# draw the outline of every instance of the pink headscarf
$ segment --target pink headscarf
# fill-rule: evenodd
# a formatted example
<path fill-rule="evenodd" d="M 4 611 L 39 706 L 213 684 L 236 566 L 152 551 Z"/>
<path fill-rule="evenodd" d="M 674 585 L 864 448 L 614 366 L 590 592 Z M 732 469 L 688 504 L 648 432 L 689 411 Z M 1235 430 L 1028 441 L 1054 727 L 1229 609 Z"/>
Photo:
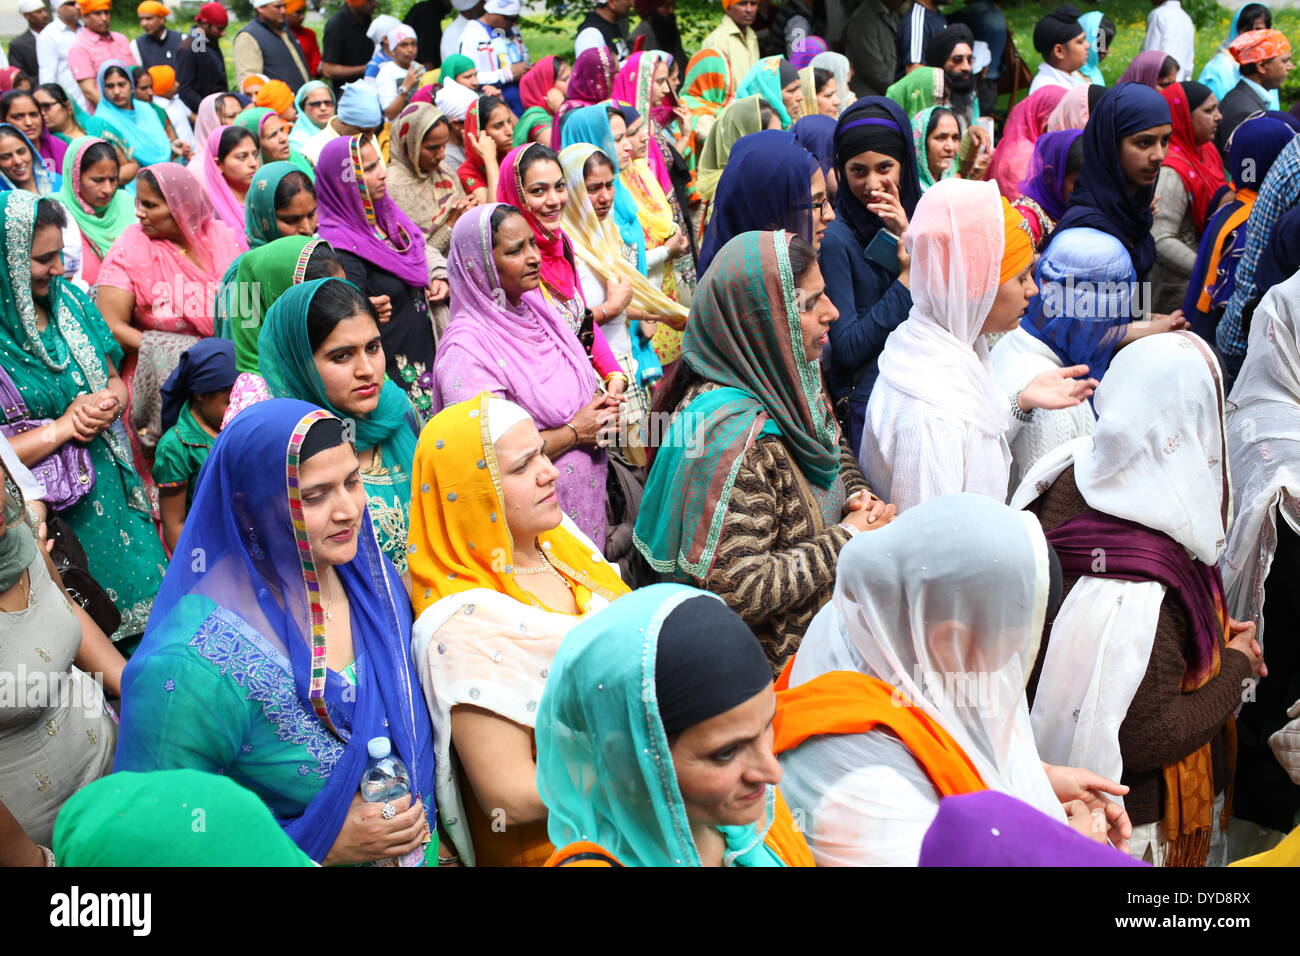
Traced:
<path fill-rule="evenodd" d="M 1132 61 L 1116 85 L 1128 82 L 1136 82 L 1156 88 L 1159 77 L 1168 54 L 1162 51 L 1154 50 L 1145 50 L 1138 54 Z"/>
<path fill-rule="evenodd" d="M 237 198 L 226 181 L 217 158 L 221 138 L 225 130 L 233 127 L 219 126 L 212 130 L 207 139 L 202 161 L 205 187 L 212 208 L 219 219 L 242 236 L 245 230 L 245 218 L 244 203 Z"/>
<path fill-rule="evenodd" d="M 194 129 L 196 144 L 206 144 L 208 137 L 212 131 L 221 125 L 220 119 L 217 111 L 217 105 L 222 99 L 233 94 L 223 92 L 211 94 L 204 98 L 200 103 Z"/>
<path fill-rule="evenodd" d="M 553 230 L 547 228 L 530 211 L 523 193 L 522 179 L 518 171 L 519 161 L 526 152 L 539 144 L 527 143 L 511 150 L 501 162 L 496 201 L 518 207 L 533 233 L 542 259 L 540 270 L 542 279 L 565 300 L 581 298 L 582 294 L 575 267 L 572 247 L 562 228 L 558 226 Z"/>
<path fill-rule="evenodd" d="M 1045 131 L 1048 117 L 1067 92 L 1062 86 L 1044 86 L 1013 106 L 1007 120 L 1002 141 L 995 149 L 989 168 L 987 179 L 997 182 L 1003 196 L 1012 202 L 1020 196 L 1019 184 L 1025 177 L 1032 157 L 1034 144 Z"/>
<path fill-rule="evenodd" d="M 1089 92 L 1091 85 L 1071 87 L 1053 110 L 1047 121 L 1046 131 L 1051 132 L 1069 129 L 1085 129 L 1089 115 Z"/>
<path fill-rule="evenodd" d="M 658 51 L 643 51 L 631 55 L 615 78 L 611 93 L 611 100 L 634 107 L 648 125 L 647 160 L 665 194 L 671 194 L 673 188 L 665 158 L 655 136 L 656 128 L 672 120 L 675 99 L 670 92 L 659 106 L 651 107 L 653 75 L 659 62 L 667 63 L 666 54 L 661 55 Z"/>

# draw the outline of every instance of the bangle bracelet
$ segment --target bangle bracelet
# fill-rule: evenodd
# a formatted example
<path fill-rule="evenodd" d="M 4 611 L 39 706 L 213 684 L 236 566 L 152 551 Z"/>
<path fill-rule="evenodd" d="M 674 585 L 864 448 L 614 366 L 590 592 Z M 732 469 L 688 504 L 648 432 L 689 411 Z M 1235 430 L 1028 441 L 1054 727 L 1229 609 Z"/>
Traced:
<path fill-rule="evenodd" d="M 579 433 L 574 425 L 570 422 L 566 422 L 564 427 L 568 427 L 573 432 L 575 445 L 581 445 L 581 439 Z"/>
<path fill-rule="evenodd" d="M 1022 410 L 1019 403 L 1019 398 L 1022 391 L 1017 391 L 1011 399 L 1011 413 L 1016 420 L 1026 423 L 1032 420 L 1034 408 L 1027 411 Z"/>
<path fill-rule="evenodd" d="M 44 867 L 49 868 L 56 867 L 55 855 L 51 849 L 43 845 L 37 844 L 38 849 L 40 849 L 45 859 Z"/>
<path fill-rule="evenodd" d="M 613 378 L 621 378 L 625 385 L 629 384 L 629 380 L 627 374 L 621 370 L 616 370 L 605 375 L 602 380 L 603 384 L 608 384 Z"/>

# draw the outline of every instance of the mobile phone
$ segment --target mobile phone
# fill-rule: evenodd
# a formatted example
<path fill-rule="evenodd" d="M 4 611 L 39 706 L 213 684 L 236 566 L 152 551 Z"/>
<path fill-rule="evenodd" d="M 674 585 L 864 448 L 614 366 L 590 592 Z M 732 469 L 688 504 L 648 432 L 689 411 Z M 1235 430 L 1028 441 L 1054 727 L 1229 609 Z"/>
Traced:
<path fill-rule="evenodd" d="M 864 250 L 865 257 L 893 274 L 898 274 L 900 269 L 897 257 L 898 237 L 885 228 L 880 228 L 876 234 Z"/>

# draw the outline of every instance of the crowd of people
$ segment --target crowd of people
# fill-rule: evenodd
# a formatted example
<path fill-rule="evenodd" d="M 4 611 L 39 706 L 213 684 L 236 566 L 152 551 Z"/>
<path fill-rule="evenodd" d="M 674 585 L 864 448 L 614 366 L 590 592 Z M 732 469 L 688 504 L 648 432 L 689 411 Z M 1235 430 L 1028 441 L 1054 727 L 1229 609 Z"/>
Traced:
<path fill-rule="evenodd" d="M 1216 866 L 1300 861 L 1300 654 L 1284 642 L 1300 608 L 1285 581 L 1300 564 L 1300 112 L 1280 110 L 1291 46 L 1262 3 L 1241 6 L 1217 55 L 1197 65 L 1192 21 L 1176 0 L 1154 2 L 1142 51 L 1111 86 L 1100 69 L 1118 29 L 1104 13 L 1060 6 L 1033 27 L 1037 71 L 999 90 L 1021 63 L 1000 9 L 983 0 L 943 13 L 933 0 L 723 0 L 718 23 L 693 52 L 668 0 L 623 0 L 595 0 L 568 54 L 532 58 L 520 28 L 521 0 L 421 0 L 402 20 L 349 0 L 316 33 L 302 0 L 263 0 L 223 53 L 230 12 L 204 2 L 187 33 L 158 0 L 138 4 L 139 36 L 113 32 L 111 0 L 20 1 L 28 24 L 0 74 L 0 458 L 0 865 L 794 866 L 957 865 Z M 212 830 L 191 826 L 191 804 L 217 820 Z"/>

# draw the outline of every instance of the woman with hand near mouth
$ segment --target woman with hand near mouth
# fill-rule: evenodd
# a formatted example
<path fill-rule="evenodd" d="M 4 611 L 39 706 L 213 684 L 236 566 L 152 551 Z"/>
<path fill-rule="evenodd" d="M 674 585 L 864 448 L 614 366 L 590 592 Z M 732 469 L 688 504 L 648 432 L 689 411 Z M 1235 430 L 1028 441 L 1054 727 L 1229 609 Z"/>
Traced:
<path fill-rule="evenodd" d="M 748 232 L 732 238 L 719 252 L 696 292 L 683 340 L 681 365 L 656 397 L 656 410 L 674 416 L 653 461 L 635 530 L 636 547 L 665 579 L 690 582 L 716 593 L 752 627 L 776 672 L 795 651 L 811 618 L 832 593 L 838 552 L 853 535 L 885 525 L 894 511 L 870 492 L 851 452 L 841 443 L 841 433 L 824 394 L 819 359 L 838 314 L 828 297 L 815 255 L 805 239 L 782 232 Z"/>
<path fill-rule="evenodd" d="M 869 400 L 860 456 L 864 473 L 901 511 L 942 494 L 969 490 L 1004 502 L 1007 493 L 1011 458 L 1008 443 L 1019 424 L 1029 420 L 1035 409 L 1069 408 L 1087 399 L 1097 385 L 1083 365 L 1042 371 L 1008 401 L 992 370 L 984 334 L 1015 330 L 1037 288 L 1031 276 L 1034 248 L 1024 218 L 1001 197 L 995 184 L 952 179 L 939 182 L 920 199 L 904 239 L 911 259 L 913 306 L 909 317 L 890 334 L 880 358 L 880 376 Z"/>
<path fill-rule="evenodd" d="M 190 769 L 219 772 L 254 792 L 270 807 L 288 834 L 311 858 L 328 866 L 404 858 L 403 865 L 437 865 L 436 845 L 424 849 L 434 824 L 434 760 L 427 709 L 420 698 L 409 649 L 411 610 L 398 573 L 379 551 L 356 455 L 343 421 L 305 402 L 276 398 L 244 410 L 222 431 L 214 444 L 177 547 L 202 560 L 173 562 L 160 590 L 146 638 L 124 675 L 124 704 L 115 769 L 131 771 Z M 409 770 L 411 793 L 385 804 L 364 802 L 358 791 L 368 758 L 367 742 L 383 735 Z"/>
<path fill-rule="evenodd" d="M 615 569 L 563 513 L 556 490 L 561 471 L 542 452 L 543 438 L 525 409 L 485 393 L 444 408 L 424 430 L 415 457 L 410 542 L 413 603 L 419 616 L 413 631 L 413 650 L 431 715 L 438 770 L 436 789 L 442 824 L 464 863 L 479 866 L 541 866 L 553 851 L 547 835 L 546 812 L 537 792 L 533 726 L 556 650 L 571 628 L 628 591 Z M 505 812 L 505 830 L 496 827 L 497 809 Z"/>
<path fill-rule="evenodd" d="M 537 788 L 548 815 L 548 832 L 558 848 L 548 866 L 706 866 L 773 867 L 814 865 L 809 848 L 777 788 L 782 771 L 772 751 L 776 698 L 763 650 L 741 618 L 715 596 L 687 586 L 659 584 L 629 594 L 572 630 L 559 647 L 537 715 Z"/>
<path fill-rule="evenodd" d="M 258 340 L 259 371 L 272 397 L 298 399 L 312 403 L 351 423 L 367 505 L 381 549 L 403 576 L 407 570 L 407 534 L 412 468 L 420 422 L 404 391 L 387 377 L 379 320 L 373 306 L 353 284 L 335 277 L 294 284 L 267 311 Z"/>
<path fill-rule="evenodd" d="M 617 418 L 619 397 L 602 390 L 590 357 L 577 337 L 539 289 L 545 267 L 532 226 L 518 207 L 494 203 L 470 209 L 454 227 L 448 266 L 453 318 L 438 345 L 434 406 L 439 410 L 485 391 L 524 407 L 539 429 L 546 454 L 559 468 L 558 493 L 561 508 L 586 536 L 603 546 L 606 527 L 606 443 L 601 430 Z M 592 328 L 597 343 L 603 343 L 608 360 L 618 366 L 598 326 Z"/>

